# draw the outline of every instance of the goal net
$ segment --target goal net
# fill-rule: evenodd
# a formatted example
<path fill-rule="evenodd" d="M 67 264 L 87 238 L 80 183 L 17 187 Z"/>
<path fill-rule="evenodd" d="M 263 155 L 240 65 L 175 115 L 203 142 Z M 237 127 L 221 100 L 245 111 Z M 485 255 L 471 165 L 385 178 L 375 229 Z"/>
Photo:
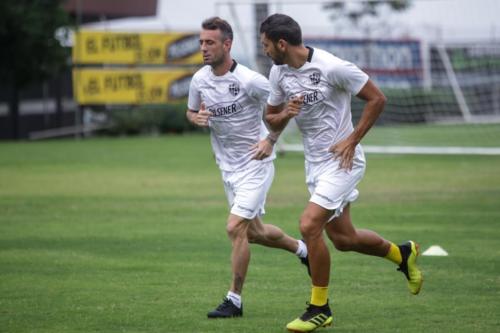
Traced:
<path fill-rule="evenodd" d="M 445 39 L 436 27 L 434 36 L 427 27 L 407 24 L 404 20 L 404 11 L 400 14 L 386 12 L 378 17 L 369 18 L 356 27 L 344 19 L 329 20 L 324 1 L 315 0 L 271 1 L 264 2 L 243 2 L 238 1 L 218 2 L 216 14 L 229 18 L 235 29 L 235 46 L 233 54 L 243 63 L 267 75 L 271 62 L 261 51 L 258 29 L 259 24 L 269 13 L 280 12 L 297 18 L 302 27 L 304 44 L 326 50 L 341 58 L 352 62 L 369 74 L 371 79 L 382 89 L 388 99 L 384 112 L 362 142 L 367 152 L 459 154 L 500 154 L 500 40 L 491 36 L 489 42 L 484 42 L 485 36 L 471 38 L 463 35 L 463 31 Z M 294 121 L 291 121 L 280 138 L 279 147 L 281 151 L 302 151 L 302 139 Z M 428 13 L 428 8 L 446 8 L 454 1 L 448 0 L 414 1 L 415 11 Z M 359 121 L 364 103 L 354 96 L 352 102 L 353 124 Z M 449 13 L 454 21 L 461 21 L 463 14 Z M 362 4 L 364 0 L 353 0 L 345 3 L 354 6 Z M 450 41 L 467 40 L 467 43 L 451 43 Z M 253 17 L 253 24 L 244 18 Z M 470 42 L 481 38 L 482 42 Z M 487 0 L 477 0 L 481 4 Z"/>
<path fill-rule="evenodd" d="M 343 58 L 352 61 L 362 67 L 381 88 L 388 99 L 385 109 L 376 124 L 363 140 L 363 144 L 367 152 L 446 154 L 500 154 L 500 44 L 466 44 L 444 45 L 432 44 L 422 47 L 419 41 L 336 40 L 310 39 L 307 44 L 325 49 Z M 302 151 L 300 134 L 293 120 L 287 127 L 281 138 L 280 151 Z M 356 124 L 361 115 L 364 103 L 354 96 L 352 102 L 353 123 Z"/>

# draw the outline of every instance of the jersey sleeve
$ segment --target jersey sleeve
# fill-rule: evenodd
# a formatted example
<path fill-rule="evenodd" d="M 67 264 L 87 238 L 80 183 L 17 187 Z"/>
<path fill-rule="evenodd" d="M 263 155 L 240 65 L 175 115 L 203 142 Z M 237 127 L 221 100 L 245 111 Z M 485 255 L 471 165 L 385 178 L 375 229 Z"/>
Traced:
<path fill-rule="evenodd" d="M 281 104 L 286 101 L 285 100 L 285 94 L 281 87 L 279 85 L 279 78 L 278 67 L 274 66 L 271 69 L 269 79 L 270 89 L 270 93 L 267 102 L 269 105 L 276 106 Z"/>
<path fill-rule="evenodd" d="M 330 72 L 330 79 L 332 83 L 336 86 L 341 88 L 349 92 L 354 95 L 357 95 L 367 82 L 368 82 L 369 76 L 355 65 L 347 61 L 341 60 L 333 66 Z"/>
<path fill-rule="evenodd" d="M 248 87 L 248 94 L 253 98 L 263 104 L 267 101 L 269 95 L 270 89 L 269 81 L 262 75 L 258 73 L 255 73 L 252 78 L 249 82 Z"/>
<path fill-rule="evenodd" d="M 201 96 L 200 91 L 198 88 L 197 80 L 196 79 L 194 75 L 190 83 L 189 90 L 188 101 L 187 105 L 188 109 L 192 110 L 193 111 L 199 111 L 201 103 Z"/>

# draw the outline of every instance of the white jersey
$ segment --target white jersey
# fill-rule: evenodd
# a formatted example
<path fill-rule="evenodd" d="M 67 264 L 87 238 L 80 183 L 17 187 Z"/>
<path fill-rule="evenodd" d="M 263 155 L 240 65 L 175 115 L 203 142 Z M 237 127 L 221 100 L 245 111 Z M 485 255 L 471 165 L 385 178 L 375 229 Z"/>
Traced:
<path fill-rule="evenodd" d="M 296 69 L 287 65 L 274 65 L 271 70 L 270 77 L 271 92 L 268 99 L 268 104 L 276 106 L 288 101 L 295 96 L 304 95 L 304 104 L 295 119 L 303 138 L 305 157 L 309 162 L 318 162 L 330 159 L 332 155 L 328 151 L 329 147 L 347 137 L 353 130 L 351 111 L 351 95 L 357 95 L 368 80 L 368 75 L 353 64 L 343 60 L 323 50 L 309 47 L 309 55 L 305 64 L 301 67 Z"/>
<path fill-rule="evenodd" d="M 210 66 L 204 66 L 194 74 L 190 86 L 188 102 L 188 108 L 193 111 L 199 111 L 201 103 L 205 103 L 205 106 L 212 114 L 209 120 L 212 147 L 219 169 L 226 171 L 234 171 L 249 168 L 254 164 L 266 162 L 275 158 L 275 153 L 261 161 L 251 159 L 253 155 L 251 147 L 267 136 L 268 131 L 263 121 L 263 109 L 269 94 L 269 83 L 265 77 L 234 61 L 231 70 L 221 76 L 214 75 Z"/>

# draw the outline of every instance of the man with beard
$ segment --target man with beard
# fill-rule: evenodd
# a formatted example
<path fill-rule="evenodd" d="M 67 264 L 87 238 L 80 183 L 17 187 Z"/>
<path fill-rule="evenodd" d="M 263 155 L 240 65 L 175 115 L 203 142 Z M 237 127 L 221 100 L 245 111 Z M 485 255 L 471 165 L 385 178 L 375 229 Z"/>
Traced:
<path fill-rule="evenodd" d="M 294 118 L 303 137 L 305 159 L 306 181 L 311 197 L 300 219 L 300 231 L 307 246 L 312 280 L 312 288 L 309 306 L 304 314 L 287 325 L 288 330 L 295 332 L 310 332 L 319 327 L 331 325 L 333 318 L 328 302 L 328 288 L 330 277 L 330 255 L 323 237 L 323 230 L 338 250 L 345 251 L 355 251 L 363 254 L 384 257 L 398 265 L 400 271 L 404 273 L 411 294 L 418 294 L 423 282 L 422 275 L 416 264 L 418 247 L 415 242 L 409 241 L 399 246 L 386 240 L 371 230 L 358 229 L 353 226 L 350 215 L 350 205 L 358 196 L 357 185 L 364 175 L 366 163 L 360 142 L 383 110 L 386 100 L 384 95 L 365 73 L 354 65 L 320 49 L 303 46 L 300 25 L 290 17 L 282 14 L 275 14 L 268 17 L 260 26 L 262 48 L 275 64 L 271 69 L 269 79 L 271 87 L 265 118 L 272 130 L 278 133 L 282 131 L 290 119 Z M 366 102 L 361 118 L 355 128 L 352 123 L 351 106 L 351 95 L 356 95 Z"/>

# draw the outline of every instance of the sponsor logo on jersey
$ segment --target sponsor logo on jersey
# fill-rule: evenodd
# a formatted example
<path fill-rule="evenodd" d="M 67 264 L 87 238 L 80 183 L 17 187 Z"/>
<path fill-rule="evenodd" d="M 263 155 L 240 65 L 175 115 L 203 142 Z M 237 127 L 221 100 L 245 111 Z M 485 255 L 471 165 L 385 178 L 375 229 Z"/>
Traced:
<path fill-rule="evenodd" d="M 220 117 L 232 115 L 237 113 L 241 111 L 242 109 L 241 105 L 237 102 L 232 102 L 234 103 L 221 103 L 214 105 L 208 107 L 208 109 L 212 114 L 213 117 Z"/>
<path fill-rule="evenodd" d="M 235 83 L 231 83 L 229 86 L 229 91 L 233 96 L 237 96 L 239 94 L 240 90 L 239 85 Z"/>
<path fill-rule="evenodd" d="M 311 74 L 310 73 L 309 78 L 310 80 L 313 85 L 318 85 L 320 82 L 321 77 L 319 72 L 315 72 Z"/>
<path fill-rule="evenodd" d="M 294 94 L 294 96 L 303 96 L 303 102 L 304 106 L 310 106 L 318 103 L 324 100 L 324 96 L 320 90 L 316 89 L 317 90 L 309 90 L 303 91 L 299 93 Z"/>

